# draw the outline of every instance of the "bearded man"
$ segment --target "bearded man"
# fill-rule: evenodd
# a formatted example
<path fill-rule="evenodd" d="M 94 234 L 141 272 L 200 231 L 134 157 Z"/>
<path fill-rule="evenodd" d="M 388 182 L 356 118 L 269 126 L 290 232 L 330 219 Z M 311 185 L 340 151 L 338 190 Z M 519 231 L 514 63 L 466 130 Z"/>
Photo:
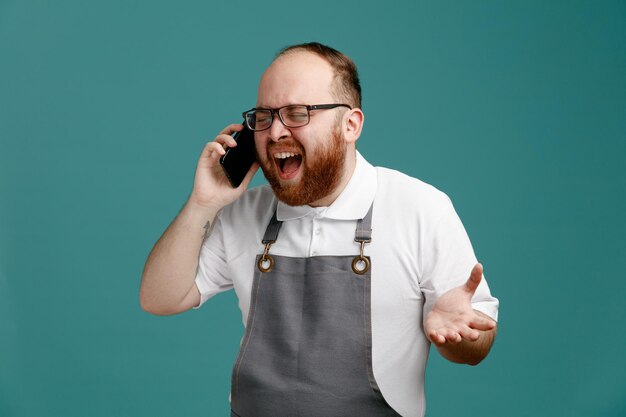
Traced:
<path fill-rule="evenodd" d="M 235 288 L 246 329 L 231 380 L 231 416 L 424 416 L 424 372 L 431 342 L 450 361 L 477 365 L 488 353 L 495 337 L 498 301 L 491 295 L 462 224 L 447 196 L 429 185 L 398 172 L 370 165 L 355 149 L 364 123 L 359 80 L 355 65 L 347 56 L 325 45 L 310 43 L 288 47 L 280 52 L 261 78 L 256 107 L 244 113 L 246 126 L 254 131 L 257 159 L 238 189 L 231 187 L 218 161 L 228 147 L 237 146 L 231 135 L 243 127 L 232 123 L 204 148 L 198 162 L 192 193 L 184 208 L 157 243 L 146 261 L 140 294 L 142 308 L 159 315 L 179 313 L 197 307 L 217 293 Z M 246 189 L 260 165 L 270 186 Z"/>

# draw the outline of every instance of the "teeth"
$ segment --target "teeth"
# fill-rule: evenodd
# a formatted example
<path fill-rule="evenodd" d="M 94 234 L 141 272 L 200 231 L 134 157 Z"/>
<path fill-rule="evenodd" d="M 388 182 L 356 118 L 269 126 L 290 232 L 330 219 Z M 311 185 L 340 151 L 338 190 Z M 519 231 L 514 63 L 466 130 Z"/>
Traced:
<path fill-rule="evenodd" d="M 274 158 L 279 159 L 285 159 L 289 157 L 293 157 L 297 155 L 296 153 L 290 152 L 280 152 L 274 154 Z"/>

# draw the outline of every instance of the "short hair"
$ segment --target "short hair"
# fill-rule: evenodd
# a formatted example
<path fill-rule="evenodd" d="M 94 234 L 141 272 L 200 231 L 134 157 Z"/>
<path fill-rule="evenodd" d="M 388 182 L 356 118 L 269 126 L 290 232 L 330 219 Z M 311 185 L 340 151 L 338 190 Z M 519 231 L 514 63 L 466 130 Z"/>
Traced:
<path fill-rule="evenodd" d="M 313 53 L 319 56 L 328 62 L 333 69 L 334 75 L 331 94 L 335 95 L 337 99 L 346 100 L 348 104 L 354 108 L 361 108 L 361 88 L 357 68 L 355 64 L 349 57 L 335 49 L 317 42 L 309 42 L 286 47 L 280 50 L 276 55 L 275 59 L 287 54 L 300 51 L 304 51 Z"/>

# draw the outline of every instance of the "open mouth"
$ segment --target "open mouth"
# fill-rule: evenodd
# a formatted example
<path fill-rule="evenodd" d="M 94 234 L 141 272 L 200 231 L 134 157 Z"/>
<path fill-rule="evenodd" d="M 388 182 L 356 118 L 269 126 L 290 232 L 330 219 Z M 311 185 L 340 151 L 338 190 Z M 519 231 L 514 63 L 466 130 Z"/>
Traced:
<path fill-rule="evenodd" d="M 279 176 L 281 179 L 286 180 L 293 178 L 297 175 L 302 163 L 302 155 L 298 153 L 292 152 L 278 152 L 273 154 L 274 160 L 278 170 Z"/>

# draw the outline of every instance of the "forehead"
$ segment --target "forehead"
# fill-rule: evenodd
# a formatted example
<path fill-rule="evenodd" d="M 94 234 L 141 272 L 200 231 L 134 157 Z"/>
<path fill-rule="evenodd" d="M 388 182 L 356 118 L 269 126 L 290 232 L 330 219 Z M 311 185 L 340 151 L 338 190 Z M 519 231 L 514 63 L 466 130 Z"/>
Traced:
<path fill-rule="evenodd" d="M 322 58 L 315 54 L 307 52 L 291 52 L 276 59 L 262 76 L 259 86 L 257 102 L 257 107 L 266 107 L 275 108 L 290 104 L 321 104 L 332 103 L 331 87 L 334 73 L 330 64 Z"/>

